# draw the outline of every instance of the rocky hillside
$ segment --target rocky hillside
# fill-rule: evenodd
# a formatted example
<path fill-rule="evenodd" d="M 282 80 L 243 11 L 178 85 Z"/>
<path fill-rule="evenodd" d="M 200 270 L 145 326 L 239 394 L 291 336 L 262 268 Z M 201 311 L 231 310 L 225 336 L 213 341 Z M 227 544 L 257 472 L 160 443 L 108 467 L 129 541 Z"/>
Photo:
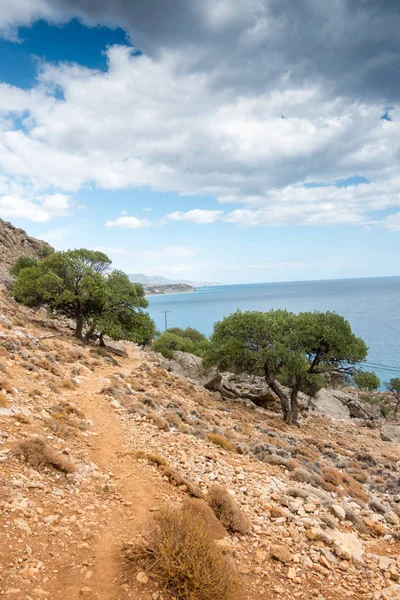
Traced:
<path fill-rule="evenodd" d="M 195 288 L 187 284 L 183 284 L 176 283 L 178 284 L 156 285 L 145 285 L 143 286 L 147 295 L 173 294 L 187 292 L 194 292 Z"/>
<path fill-rule="evenodd" d="M 2 297 L 0 306 L 0 593 L 9 598 L 53 599 L 62 596 L 63 600 L 172 600 L 172 595 L 161 587 L 154 564 L 144 566 L 127 557 L 126 547 L 141 541 L 148 525 L 164 506 L 180 506 L 190 494 L 210 503 L 210 492 L 217 483 L 225 488 L 251 528 L 236 528 L 231 515 L 217 513 L 226 528 L 217 544 L 236 566 L 240 600 L 277 599 L 331 600 L 400 598 L 400 525 L 399 444 L 383 441 L 378 432 L 361 426 L 357 420 L 337 420 L 310 413 L 299 429 L 286 426 L 278 413 L 256 406 L 252 401 L 224 398 L 181 375 L 164 370 L 161 357 L 126 344 L 126 357 L 76 343 L 68 329 Z"/>
<path fill-rule="evenodd" d="M 45 251 L 53 250 L 51 246 L 45 242 L 28 236 L 24 230 L 15 227 L 10 223 L 0 219 L 0 281 L 8 280 L 7 271 L 20 256 L 41 257 Z"/>

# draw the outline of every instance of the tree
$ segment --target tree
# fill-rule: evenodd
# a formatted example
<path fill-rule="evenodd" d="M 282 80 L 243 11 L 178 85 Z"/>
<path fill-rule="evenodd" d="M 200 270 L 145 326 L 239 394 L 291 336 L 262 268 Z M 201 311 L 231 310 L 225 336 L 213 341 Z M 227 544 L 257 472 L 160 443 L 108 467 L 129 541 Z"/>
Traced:
<path fill-rule="evenodd" d="M 127 275 L 121 271 L 115 270 L 109 274 L 106 280 L 106 292 L 98 312 L 92 317 L 89 330 L 85 336 L 88 340 L 96 330 L 100 332 L 100 345 L 104 345 L 104 334 L 116 340 L 126 339 L 142 345 L 149 343 L 155 334 L 155 325 L 147 313 L 141 310 L 149 305 L 145 295 L 144 288 L 139 284 L 132 283 Z"/>
<path fill-rule="evenodd" d="M 20 256 L 16 261 L 10 270 L 11 275 L 15 277 L 17 277 L 22 269 L 36 266 L 38 262 L 36 258 L 25 256 Z"/>
<path fill-rule="evenodd" d="M 380 386 L 380 380 L 377 375 L 373 372 L 363 371 L 359 371 L 361 372 L 356 373 L 353 378 L 355 383 L 360 390 L 367 391 L 372 391 L 377 390 Z"/>
<path fill-rule="evenodd" d="M 22 269 L 18 275 L 13 290 L 16 300 L 30 306 L 48 305 L 50 309 L 75 321 L 75 334 L 78 339 L 83 339 L 83 331 L 86 324 L 91 317 L 97 313 L 104 300 L 106 292 L 106 285 L 104 274 L 111 264 L 111 260 L 102 252 L 81 249 L 62 252 L 54 252 L 33 266 Z"/>
<path fill-rule="evenodd" d="M 389 392 L 391 392 L 394 396 L 396 401 L 395 414 L 395 418 L 399 418 L 400 408 L 400 378 L 392 378 L 389 382 L 385 383 L 385 385 Z"/>
<path fill-rule="evenodd" d="M 342 317 L 332 312 L 322 313 L 317 312 L 295 314 L 282 310 L 272 310 L 266 313 L 253 311 L 244 312 L 238 311 L 215 324 L 210 347 L 206 360 L 210 364 L 216 364 L 220 369 L 259 374 L 263 374 L 267 383 L 280 400 L 284 418 L 288 424 L 298 424 L 298 395 L 300 391 L 313 395 L 326 383 L 326 377 L 334 371 L 352 375 L 357 364 L 366 358 L 367 352 L 365 343 L 354 335 L 348 322 Z M 290 392 L 285 391 L 280 384 L 287 386 Z"/>

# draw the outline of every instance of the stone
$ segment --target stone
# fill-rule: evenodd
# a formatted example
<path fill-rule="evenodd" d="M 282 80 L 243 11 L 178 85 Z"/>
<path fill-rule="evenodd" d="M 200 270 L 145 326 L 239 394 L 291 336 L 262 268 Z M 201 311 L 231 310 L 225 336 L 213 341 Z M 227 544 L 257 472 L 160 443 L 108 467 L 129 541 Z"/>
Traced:
<path fill-rule="evenodd" d="M 382 426 L 380 434 L 382 441 L 387 441 L 391 442 L 400 443 L 400 424 L 389 423 Z"/>
<path fill-rule="evenodd" d="M 350 560 L 358 563 L 363 562 L 364 547 L 360 540 L 353 534 L 349 533 L 345 533 L 338 531 L 333 531 L 328 534 L 330 540 L 333 544 L 336 555 L 341 559 Z"/>
<path fill-rule="evenodd" d="M 137 581 L 142 584 L 147 584 L 149 580 L 149 578 L 146 573 L 142 571 L 143 572 L 139 572 L 136 577 Z"/>
<path fill-rule="evenodd" d="M 286 519 L 286 514 L 284 510 L 280 507 L 273 507 L 270 513 L 272 518 L 276 519 L 277 518 L 285 517 Z"/>
<path fill-rule="evenodd" d="M 287 563 L 291 562 L 292 558 L 292 555 L 287 546 L 275 544 L 271 546 L 270 553 L 271 557 L 283 563 Z"/>
<path fill-rule="evenodd" d="M 337 504 L 335 504 L 331 506 L 331 511 L 335 517 L 336 516 L 339 520 L 345 520 L 346 517 L 346 513 L 343 507 Z"/>
<path fill-rule="evenodd" d="M 400 600 L 400 585 L 396 584 L 389 587 L 382 591 L 382 599 L 385 600 Z"/>
<path fill-rule="evenodd" d="M 313 411 L 319 414 L 323 414 L 334 419 L 343 419 L 350 420 L 350 412 L 345 402 L 348 397 L 348 395 L 338 390 L 333 390 L 322 388 L 316 395 L 312 402 L 312 407 Z"/>

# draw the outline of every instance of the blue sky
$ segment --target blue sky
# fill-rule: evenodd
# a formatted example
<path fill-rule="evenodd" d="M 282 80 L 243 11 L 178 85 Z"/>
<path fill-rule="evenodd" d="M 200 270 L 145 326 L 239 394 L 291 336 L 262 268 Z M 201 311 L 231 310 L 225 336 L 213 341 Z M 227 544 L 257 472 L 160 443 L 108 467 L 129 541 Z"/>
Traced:
<path fill-rule="evenodd" d="M 396 71 L 397 35 L 394 31 L 388 59 L 389 23 L 400 23 L 395 3 L 389 12 L 368 11 L 369 2 L 362 2 L 356 14 L 350 2 L 343 2 L 342 11 L 329 13 L 330 26 L 322 9 L 313 14 L 311 35 L 321 50 L 317 57 L 304 38 L 300 49 L 287 41 L 292 27 L 301 29 L 305 16 L 295 12 L 287 23 L 284 10 L 275 13 L 272 0 L 193 2 L 190 9 L 175 0 L 176 13 L 163 15 L 163 3 L 154 0 L 140 10 L 123 0 L 119 0 L 113 12 L 102 0 L 95 7 L 86 0 L 6 1 L 0 12 L 0 217 L 53 244 L 58 249 L 77 247 L 101 248 L 110 255 L 116 268 L 177 279 L 234 283 L 399 275 L 400 235 L 400 203 L 398 95 Z M 365 40 L 374 31 L 373 48 L 365 55 Z M 336 64 L 329 58 L 336 43 Z"/>

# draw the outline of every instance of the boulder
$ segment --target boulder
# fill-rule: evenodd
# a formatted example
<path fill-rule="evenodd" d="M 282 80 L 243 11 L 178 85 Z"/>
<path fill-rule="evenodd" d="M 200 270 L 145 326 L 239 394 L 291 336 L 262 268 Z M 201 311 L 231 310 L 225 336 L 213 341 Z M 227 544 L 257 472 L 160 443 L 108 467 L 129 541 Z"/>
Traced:
<path fill-rule="evenodd" d="M 350 412 L 346 401 L 349 401 L 349 395 L 344 392 L 337 390 L 333 390 L 322 388 L 312 400 L 312 407 L 315 413 L 322 414 L 334 419 L 350 419 Z"/>
<path fill-rule="evenodd" d="M 337 530 L 329 532 L 328 536 L 331 543 L 333 543 L 334 549 L 336 554 L 339 558 L 356 562 L 363 562 L 364 549 L 363 545 L 356 535 L 349 533 L 344 533 Z"/>
<path fill-rule="evenodd" d="M 400 443 L 400 424 L 390 423 L 386 423 L 381 429 L 381 438 L 383 441 L 387 441 L 391 442 Z"/>
<path fill-rule="evenodd" d="M 220 377 L 216 369 L 205 369 L 201 358 L 195 355 L 180 351 L 173 351 L 173 359 L 162 361 L 161 366 L 162 368 L 193 380 L 213 391 L 219 391 Z"/>
<path fill-rule="evenodd" d="M 382 599 L 385 600 L 400 600 L 400 585 L 396 584 L 389 587 L 382 591 Z"/>

